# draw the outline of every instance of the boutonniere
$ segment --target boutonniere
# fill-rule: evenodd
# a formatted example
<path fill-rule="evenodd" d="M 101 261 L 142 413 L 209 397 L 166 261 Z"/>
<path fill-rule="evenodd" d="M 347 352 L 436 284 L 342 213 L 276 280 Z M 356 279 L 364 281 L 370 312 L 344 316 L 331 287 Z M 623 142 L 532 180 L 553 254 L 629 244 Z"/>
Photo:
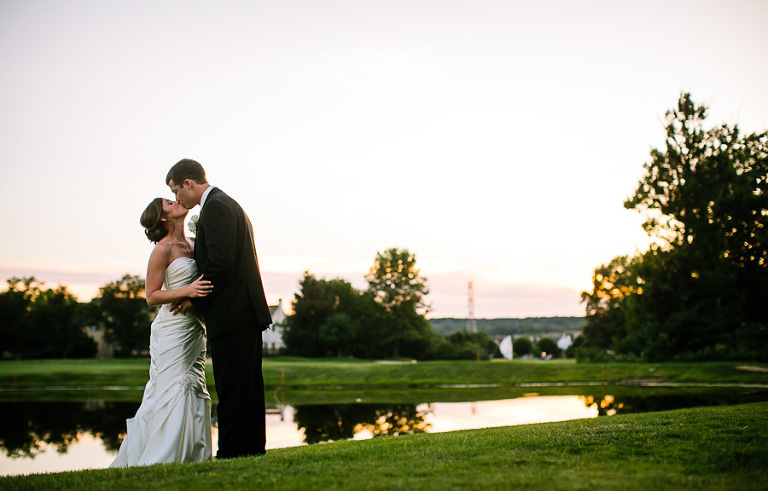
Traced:
<path fill-rule="evenodd" d="M 194 234 L 196 233 L 199 217 L 198 215 L 192 215 L 188 224 L 188 228 L 191 233 Z"/>

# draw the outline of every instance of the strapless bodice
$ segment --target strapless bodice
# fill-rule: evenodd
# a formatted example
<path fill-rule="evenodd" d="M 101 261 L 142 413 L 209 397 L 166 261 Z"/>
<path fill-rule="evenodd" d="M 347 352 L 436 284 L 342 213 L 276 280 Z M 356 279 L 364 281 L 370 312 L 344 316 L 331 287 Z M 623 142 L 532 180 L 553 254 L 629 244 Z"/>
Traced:
<path fill-rule="evenodd" d="M 167 290 L 172 290 L 180 288 L 190 284 L 199 276 L 197 267 L 193 258 L 183 257 L 179 257 L 170 263 L 166 270 L 164 285 Z"/>

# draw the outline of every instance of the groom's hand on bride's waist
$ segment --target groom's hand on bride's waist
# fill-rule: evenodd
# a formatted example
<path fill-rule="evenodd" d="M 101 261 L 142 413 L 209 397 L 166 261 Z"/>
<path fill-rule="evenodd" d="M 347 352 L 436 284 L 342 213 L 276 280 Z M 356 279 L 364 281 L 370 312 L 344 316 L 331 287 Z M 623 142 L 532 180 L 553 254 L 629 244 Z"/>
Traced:
<path fill-rule="evenodd" d="M 187 312 L 188 310 L 192 308 L 192 304 L 190 298 L 184 298 L 173 302 L 170 306 L 170 310 L 173 315 L 175 315 L 180 312 L 183 313 Z"/>

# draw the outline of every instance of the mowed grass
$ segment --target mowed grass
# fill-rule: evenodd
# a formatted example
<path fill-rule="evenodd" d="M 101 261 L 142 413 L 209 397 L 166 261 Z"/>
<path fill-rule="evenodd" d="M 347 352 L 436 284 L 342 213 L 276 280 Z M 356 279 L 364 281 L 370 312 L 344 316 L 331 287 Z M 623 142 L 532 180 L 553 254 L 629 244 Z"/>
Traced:
<path fill-rule="evenodd" d="M 591 489 L 645 490 L 650 489 L 714 489 L 765 490 L 768 486 L 768 402 L 743 405 L 624 415 L 575 421 L 428 434 L 387 437 L 272 450 L 262 457 L 188 464 L 175 464 L 123 469 L 108 469 L 0 478 L 0 488 L 9 490 L 38 489 L 283 489 Z"/>
<path fill-rule="evenodd" d="M 399 362 L 381 362 L 365 360 L 333 359 L 267 358 L 262 362 L 266 388 L 304 389 L 309 388 L 384 388 L 388 387 L 413 388 L 447 385 L 496 384 L 607 382 L 613 383 L 635 379 L 650 379 L 678 383 L 729 383 L 768 384 L 768 373 L 742 370 L 736 367 L 748 365 L 766 368 L 765 364 L 725 362 L 708 363 L 576 363 L 572 360 L 524 360 Z M 0 388 L 71 387 L 108 387 L 113 386 L 143 388 L 148 378 L 149 359 L 88 360 L 32 360 L 0 362 Z M 209 364 L 207 371 L 209 386 L 214 387 L 212 368 Z"/>

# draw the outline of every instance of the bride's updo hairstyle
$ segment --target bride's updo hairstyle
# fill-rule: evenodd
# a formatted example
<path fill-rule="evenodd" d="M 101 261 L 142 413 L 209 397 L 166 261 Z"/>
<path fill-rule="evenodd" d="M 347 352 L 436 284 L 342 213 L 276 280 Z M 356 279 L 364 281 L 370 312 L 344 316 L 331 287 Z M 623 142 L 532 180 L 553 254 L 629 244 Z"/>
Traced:
<path fill-rule="evenodd" d="M 165 227 L 165 223 L 171 223 L 163 208 L 163 198 L 154 198 L 147 207 L 142 214 L 140 220 L 141 224 L 145 229 L 145 234 L 151 242 L 156 243 L 166 236 L 168 232 Z M 166 221 L 161 220 L 166 218 Z"/>

